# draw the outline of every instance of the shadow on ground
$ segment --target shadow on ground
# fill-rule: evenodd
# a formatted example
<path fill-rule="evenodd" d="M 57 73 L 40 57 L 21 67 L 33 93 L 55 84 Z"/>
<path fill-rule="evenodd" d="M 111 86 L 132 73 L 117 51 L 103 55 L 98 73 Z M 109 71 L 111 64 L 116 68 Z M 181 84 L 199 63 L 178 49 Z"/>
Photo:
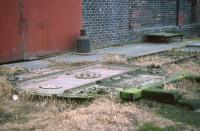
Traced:
<path fill-rule="evenodd" d="M 147 123 L 145 124 L 137 130 L 140 131 L 179 131 L 184 130 L 182 127 L 178 126 L 170 126 L 163 128 L 161 128 L 152 123 Z"/>
<path fill-rule="evenodd" d="M 170 105 L 161 105 L 157 111 L 157 113 L 163 117 L 171 120 L 177 123 L 181 123 L 183 125 L 188 125 L 196 128 L 200 128 L 200 113 L 195 112 L 190 110 L 188 110 L 181 108 Z M 180 129 L 180 128 L 181 127 L 177 128 Z"/>
<path fill-rule="evenodd" d="M 10 107 L 10 109 L 4 109 L 1 111 L 0 112 L 0 125 L 8 123 L 23 123 L 28 121 L 27 117 L 26 119 L 26 114 L 30 113 L 31 111 L 31 107 L 27 106 L 20 106 L 16 107 L 12 106 L 14 107 Z"/>

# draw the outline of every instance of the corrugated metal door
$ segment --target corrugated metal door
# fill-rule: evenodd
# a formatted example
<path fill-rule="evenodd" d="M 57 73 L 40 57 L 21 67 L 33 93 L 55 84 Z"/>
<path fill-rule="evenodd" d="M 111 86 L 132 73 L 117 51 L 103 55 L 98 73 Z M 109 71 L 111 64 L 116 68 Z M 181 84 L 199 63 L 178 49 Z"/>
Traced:
<path fill-rule="evenodd" d="M 21 35 L 20 20 L 20 0 L 0 0 L 0 63 L 14 61 L 19 60 L 23 58 L 22 47 Z"/>
<path fill-rule="evenodd" d="M 26 58 L 36 57 L 41 56 L 74 48 L 76 39 L 79 35 L 79 32 L 82 27 L 82 0 L 23 0 L 24 4 L 23 17 L 24 21 L 23 22 L 24 50 L 24 54 Z"/>

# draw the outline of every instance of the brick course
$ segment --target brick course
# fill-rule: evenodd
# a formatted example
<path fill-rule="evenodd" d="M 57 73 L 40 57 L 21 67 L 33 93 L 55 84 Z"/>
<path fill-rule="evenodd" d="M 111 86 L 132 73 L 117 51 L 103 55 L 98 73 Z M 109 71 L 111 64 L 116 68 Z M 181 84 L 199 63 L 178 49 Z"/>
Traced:
<path fill-rule="evenodd" d="M 176 24 L 177 18 L 176 13 L 177 15 L 176 0 L 83 0 L 83 13 L 84 21 L 83 26 L 91 40 L 93 47 L 109 46 L 117 44 L 125 44 L 130 42 L 139 40 L 146 33 L 152 32 L 165 31 L 176 30 L 177 28 Z M 194 29 L 189 25 L 196 24 L 195 29 L 200 20 L 199 16 L 200 12 L 196 4 L 191 4 L 196 0 L 180 0 L 180 6 L 179 25 L 183 27 L 182 30 L 185 30 L 185 28 L 189 28 L 186 31 Z M 199 3 L 199 0 L 196 2 Z"/>

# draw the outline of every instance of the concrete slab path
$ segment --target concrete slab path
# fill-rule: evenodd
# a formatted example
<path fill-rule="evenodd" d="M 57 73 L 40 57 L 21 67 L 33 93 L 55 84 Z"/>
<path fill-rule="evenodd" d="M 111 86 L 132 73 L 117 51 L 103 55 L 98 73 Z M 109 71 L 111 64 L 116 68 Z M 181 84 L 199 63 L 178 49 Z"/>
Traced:
<path fill-rule="evenodd" d="M 167 50 L 174 48 L 179 48 L 183 46 L 183 43 L 177 42 L 174 42 L 170 43 L 146 43 L 134 44 L 122 46 L 113 47 L 100 49 L 94 50 L 95 53 L 90 55 L 77 55 L 73 52 L 71 52 L 44 59 L 37 60 L 33 61 L 28 61 L 16 63 L 8 64 L 5 66 L 10 66 L 21 67 L 29 69 L 42 69 L 48 67 L 48 66 L 51 62 L 49 61 L 64 62 L 70 62 L 68 63 L 77 62 L 85 62 L 83 61 L 92 62 L 101 61 L 102 59 L 102 55 L 107 53 L 120 54 L 124 55 L 129 58 L 130 57 L 136 57 L 159 52 Z"/>

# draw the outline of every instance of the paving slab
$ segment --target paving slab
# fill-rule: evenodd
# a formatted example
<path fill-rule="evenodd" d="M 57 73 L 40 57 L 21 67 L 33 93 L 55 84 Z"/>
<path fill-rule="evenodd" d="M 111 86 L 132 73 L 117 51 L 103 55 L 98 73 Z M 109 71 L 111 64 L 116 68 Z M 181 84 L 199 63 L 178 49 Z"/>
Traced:
<path fill-rule="evenodd" d="M 78 55 L 74 52 L 72 52 L 64 54 L 49 58 L 48 59 L 48 60 L 52 61 L 50 60 L 58 62 L 61 61 L 68 63 L 77 62 L 94 62 L 100 60 L 102 56 L 102 53 L 97 50 L 95 50 L 94 53 L 93 53 L 89 55 Z"/>
<path fill-rule="evenodd" d="M 187 45 L 189 47 L 200 47 L 200 42 L 193 42 Z"/>
<path fill-rule="evenodd" d="M 198 110 L 195 110 L 195 112 L 200 113 L 200 109 L 196 109 Z"/>
<path fill-rule="evenodd" d="M 12 67 L 21 67 L 32 70 L 35 69 L 42 69 L 47 68 L 50 63 L 50 62 L 43 60 L 33 60 L 35 61 L 31 61 L 19 62 L 10 64 L 6 64 L 5 66 Z"/>
<path fill-rule="evenodd" d="M 183 46 L 183 44 L 179 42 L 171 42 L 170 44 L 162 43 L 144 43 L 136 44 L 121 46 L 106 48 L 95 50 L 94 49 L 94 53 L 90 55 L 76 55 L 75 53 L 71 52 L 60 55 L 59 55 L 45 59 L 38 60 L 32 61 L 21 62 L 19 63 L 8 64 L 5 66 L 18 66 L 23 67 L 29 69 L 35 69 L 39 68 L 40 69 L 47 68 L 50 63 L 49 61 L 64 62 L 68 63 L 77 62 L 91 62 L 102 61 L 102 56 L 105 54 L 111 53 L 114 54 L 120 54 L 125 56 L 126 57 L 137 57 L 153 53 L 161 52 L 167 50 L 174 48 L 179 48 Z"/>
<path fill-rule="evenodd" d="M 88 55 L 77 55 L 74 53 L 68 53 L 54 57 L 49 58 L 49 60 L 61 61 L 70 62 L 78 62 L 89 61 L 93 62 L 98 61 L 102 61 L 102 56 L 105 54 L 118 54 L 123 55 L 126 57 L 136 57 L 144 55 L 153 53 L 160 52 L 174 48 L 178 48 L 184 45 L 178 42 L 174 42 L 169 44 L 163 43 L 145 43 L 128 45 L 115 47 L 106 48 L 95 50 L 93 51 L 96 53 L 86 56 Z"/>
<path fill-rule="evenodd" d="M 102 50 L 99 51 L 103 54 L 106 53 L 108 53 L 118 54 L 125 55 L 127 57 L 137 57 L 153 53 L 161 52 L 167 50 L 174 48 L 178 48 L 184 45 L 178 42 L 173 42 L 169 44 L 163 43 L 148 43 L 136 44 L 124 46 L 118 47 L 114 47 L 106 48 Z"/>

